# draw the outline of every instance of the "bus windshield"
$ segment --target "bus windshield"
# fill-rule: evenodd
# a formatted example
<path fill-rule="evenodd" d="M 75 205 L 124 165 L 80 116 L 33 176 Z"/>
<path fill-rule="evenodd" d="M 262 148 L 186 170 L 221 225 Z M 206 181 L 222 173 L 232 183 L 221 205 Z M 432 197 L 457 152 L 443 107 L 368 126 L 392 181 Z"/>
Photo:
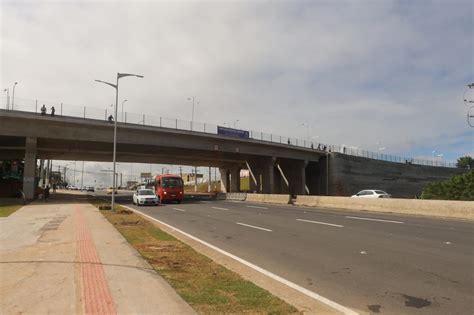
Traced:
<path fill-rule="evenodd" d="M 183 182 L 181 178 L 171 177 L 165 177 L 163 178 L 162 179 L 162 187 L 165 188 L 180 188 L 183 186 Z"/>

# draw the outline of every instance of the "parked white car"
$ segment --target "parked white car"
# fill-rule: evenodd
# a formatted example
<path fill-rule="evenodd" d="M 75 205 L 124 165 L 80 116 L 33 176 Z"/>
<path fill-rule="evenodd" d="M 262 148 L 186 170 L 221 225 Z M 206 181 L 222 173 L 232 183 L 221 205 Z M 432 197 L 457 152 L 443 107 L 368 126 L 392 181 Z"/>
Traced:
<path fill-rule="evenodd" d="M 160 202 L 159 198 L 152 189 L 137 189 L 133 195 L 133 204 L 140 205 L 158 205 Z"/>
<path fill-rule="evenodd" d="M 390 198 L 391 196 L 391 195 L 381 190 L 363 190 L 354 195 L 352 195 L 352 197 L 365 198 Z"/>

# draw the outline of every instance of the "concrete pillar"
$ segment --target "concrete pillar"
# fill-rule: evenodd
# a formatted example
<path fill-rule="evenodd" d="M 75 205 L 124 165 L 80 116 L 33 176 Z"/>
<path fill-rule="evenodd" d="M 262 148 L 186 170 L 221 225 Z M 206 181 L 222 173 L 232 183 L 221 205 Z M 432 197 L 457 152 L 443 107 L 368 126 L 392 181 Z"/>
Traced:
<path fill-rule="evenodd" d="M 287 178 L 289 185 L 289 194 L 305 195 L 306 193 L 305 187 L 306 183 L 306 171 L 307 161 L 287 160 L 281 162 L 280 165 L 283 171 Z"/>
<path fill-rule="evenodd" d="M 252 178 L 250 180 L 250 191 L 256 191 L 262 193 L 271 194 L 276 193 L 275 184 L 275 158 L 263 158 L 258 160 L 248 161 L 248 163 L 254 175 L 257 182 L 256 185 Z"/>
<path fill-rule="evenodd" d="M 36 166 L 37 144 L 37 138 L 26 137 L 26 142 L 25 154 L 24 163 L 23 186 L 23 191 L 27 199 L 30 200 L 34 199 L 35 187 Z"/>
<path fill-rule="evenodd" d="M 46 162 L 45 183 L 45 187 L 49 185 L 51 183 L 49 182 L 51 173 L 50 174 L 51 168 L 51 162 L 52 162 L 51 160 L 47 160 Z"/>
<path fill-rule="evenodd" d="M 230 192 L 230 185 L 229 172 L 227 168 L 219 168 L 221 180 L 221 192 L 225 193 Z"/>
<path fill-rule="evenodd" d="M 230 192 L 240 192 L 240 168 L 238 167 L 236 167 L 229 170 L 230 174 Z"/>
<path fill-rule="evenodd" d="M 39 178 L 40 178 L 39 182 L 39 186 L 43 186 L 44 182 L 44 159 L 42 159 L 40 160 L 39 171 Z"/>

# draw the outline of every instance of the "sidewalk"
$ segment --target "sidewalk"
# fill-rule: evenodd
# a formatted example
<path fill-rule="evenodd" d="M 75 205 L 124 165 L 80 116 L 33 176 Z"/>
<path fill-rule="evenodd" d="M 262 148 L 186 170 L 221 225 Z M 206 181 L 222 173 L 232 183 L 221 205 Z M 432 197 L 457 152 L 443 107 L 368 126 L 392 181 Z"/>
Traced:
<path fill-rule="evenodd" d="M 194 310 L 179 297 L 176 293 L 127 242 L 105 218 L 100 214 L 98 210 L 87 202 L 85 196 L 78 195 L 54 194 L 49 202 L 36 202 L 22 208 L 7 218 L 0 219 L 0 314 L 195 314 Z"/>

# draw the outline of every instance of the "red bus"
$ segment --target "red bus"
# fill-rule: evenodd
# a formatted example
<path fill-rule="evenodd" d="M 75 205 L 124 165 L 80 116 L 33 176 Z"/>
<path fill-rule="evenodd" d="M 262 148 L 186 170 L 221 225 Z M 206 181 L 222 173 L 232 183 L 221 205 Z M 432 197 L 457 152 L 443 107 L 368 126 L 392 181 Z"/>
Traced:
<path fill-rule="evenodd" d="M 155 176 L 153 186 L 154 184 L 156 195 L 160 197 L 160 202 L 171 201 L 175 201 L 179 204 L 183 199 L 184 191 L 182 178 L 179 175 L 165 174 Z"/>

